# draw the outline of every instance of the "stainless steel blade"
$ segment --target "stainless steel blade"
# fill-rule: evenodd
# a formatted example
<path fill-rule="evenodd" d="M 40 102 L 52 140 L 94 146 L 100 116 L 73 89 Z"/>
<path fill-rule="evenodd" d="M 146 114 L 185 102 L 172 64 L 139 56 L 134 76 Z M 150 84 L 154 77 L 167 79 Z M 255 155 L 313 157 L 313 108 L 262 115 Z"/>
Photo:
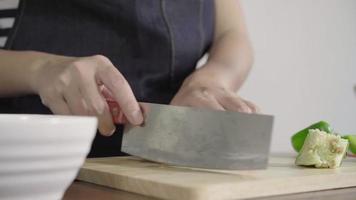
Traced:
<path fill-rule="evenodd" d="M 124 131 L 122 147 L 122 151 L 148 160 L 175 165 L 190 167 L 217 169 L 262 169 L 267 167 L 273 122 L 273 116 L 241 113 L 237 112 L 223 111 L 217 111 L 187 107 L 176 106 L 147 103 L 142 103 L 146 114 L 145 124 L 142 127 L 127 125 Z"/>

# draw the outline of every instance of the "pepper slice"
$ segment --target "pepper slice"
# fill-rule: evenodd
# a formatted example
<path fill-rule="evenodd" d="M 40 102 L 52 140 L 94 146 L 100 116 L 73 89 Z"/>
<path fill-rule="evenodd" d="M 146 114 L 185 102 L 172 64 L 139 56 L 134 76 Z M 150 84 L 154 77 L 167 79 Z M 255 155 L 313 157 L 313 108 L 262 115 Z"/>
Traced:
<path fill-rule="evenodd" d="M 327 133 L 332 133 L 332 129 L 328 122 L 322 121 L 320 121 L 302 130 L 301 130 L 293 135 L 291 138 L 291 142 L 293 147 L 295 151 L 299 152 L 300 151 L 309 132 L 309 129 L 318 129 Z"/>

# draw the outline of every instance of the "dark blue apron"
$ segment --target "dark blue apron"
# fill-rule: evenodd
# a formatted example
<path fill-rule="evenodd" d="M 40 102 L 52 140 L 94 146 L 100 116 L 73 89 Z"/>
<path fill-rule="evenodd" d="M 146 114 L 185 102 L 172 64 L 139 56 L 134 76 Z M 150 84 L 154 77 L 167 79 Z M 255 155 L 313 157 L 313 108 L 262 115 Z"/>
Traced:
<path fill-rule="evenodd" d="M 214 0 L 21 0 L 19 11 L 14 27 L 6 45 L 6 49 L 19 50 L 33 50 L 68 56 L 88 56 L 98 54 L 108 57 L 129 82 L 137 99 L 141 101 L 168 104 L 178 90 L 183 80 L 194 71 L 196 63 L 199 59 L 208 49 L 213 37 L 214 15 Z M 39 97 L 34 95 L 1 100 L 1 113 L 31 113 L 50 114 L 49 109 L 42 105 Z M 120 152 L 122 132 L 122 127 L 118 126 L 117 132 L 111 137 L 104 137 L 97 134 L 91 150 L 90 156 L 103 156 L 124 155 Z"/>

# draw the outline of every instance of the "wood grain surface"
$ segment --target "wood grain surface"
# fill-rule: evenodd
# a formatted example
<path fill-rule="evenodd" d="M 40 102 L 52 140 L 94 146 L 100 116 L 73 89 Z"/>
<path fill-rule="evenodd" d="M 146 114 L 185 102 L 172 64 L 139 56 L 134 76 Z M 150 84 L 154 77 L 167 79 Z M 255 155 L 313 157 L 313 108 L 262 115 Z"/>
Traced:
<path fill-rule="evenodd" d="M 111 200 L 158 200 L 157 198 L 149 197 L 138 194 L 128 192 L 121 190 L 110 188 L 103 186 L 79 181 L 75 181 L 68 189 L 65 194 L 63 200 L 96 200 L 100 199 Z M 254 198 L 248 200 L 312 200 L 355 200 L 356 194 L 356 187 L 352 187 L 348 188 L 343 188 L 327 190 L 308 192 L 283 195 L 264 197 Z"/>
<path fill-rule="evenodd" d="M 266 197 L 270 196 L 323 190 L 356 186 L 356 159 L 352 158 L 345 160 L 341 168 L 335 169 L 319 169 L 298 167 L 294 165 L 294 158 L 290 156 L 286 157 L 279 156 L 270 158 L 269 167 L 265 170 L 243 171 L 233 171 L 211 170 L 184 168 L 164 165 L 146 161 L 132 157 L 119 157 L 88 159 L 78 175 L 79 180 L 85 181 L 147 196 L 165 199 L 236 199 Z"/>

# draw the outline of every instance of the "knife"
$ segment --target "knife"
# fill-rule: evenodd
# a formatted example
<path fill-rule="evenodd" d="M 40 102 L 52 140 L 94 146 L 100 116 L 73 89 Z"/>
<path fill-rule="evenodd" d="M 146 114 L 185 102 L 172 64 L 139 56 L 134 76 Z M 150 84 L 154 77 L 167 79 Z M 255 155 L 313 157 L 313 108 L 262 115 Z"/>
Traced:
<path fill-rule="evenodd" d="M 148 160 L 167 164 L 188 167 L 230 170 L 263 169 L 267 167 L 274 116 L 255 114 L 249 114 L 237 112 L 225 111 L 218 111 L 206 109 L 147 103 L 140 103 L 145 113 L 145 123 L 141 126 L 125 125 L 122 143 L 122 151 L 132 155 Z"/>
<path fill-rule="evenodd" d="M 123 138 L 122 151 L 145 159 L 163 163 L 181 166 L 215 169 L 263 169 L 267 167 L 273 121 L 273 116 L 265 115 L 249 114 L 226 111 L 215 111 L 203 109 L 146 103 L 140 103 L 146 116 L 144 125 L 140 127 L 130 125 L 126 125 Z M 107 99 L 115 122 L 119 118 L 116 111 L 119 108 L 116 102 L 111 99 Z"/>

